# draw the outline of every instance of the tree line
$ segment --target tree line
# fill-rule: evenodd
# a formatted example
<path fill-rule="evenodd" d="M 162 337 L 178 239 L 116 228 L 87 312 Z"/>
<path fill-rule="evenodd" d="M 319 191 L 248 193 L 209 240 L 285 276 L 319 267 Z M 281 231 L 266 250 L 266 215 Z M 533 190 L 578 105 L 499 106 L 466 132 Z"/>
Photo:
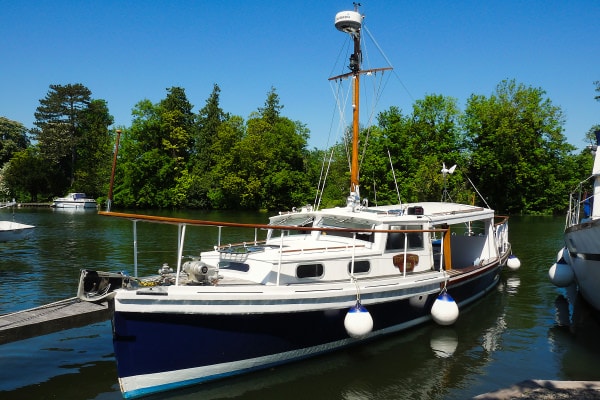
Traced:
<path fill-rule="evenodd" d="M 564 120 L 562 110 L 548 99 L 544 90 L 505 79 L 490 96 L 470 95 L 463 112 L 454 98 L 436 94 L 415 101 L 409 113 L 393 106 L 379 114 L 373 126 L 361 127 L 360 141 L 363 148 L 360 161 L 361 193 L 372 204 L 440 200 L 443 194 L 452 200 L 477 204 L 484 202 L 501 213 L 550 214 L 563 212 L 567 205 L 567 194 L 591 169 L 592 158 L 587 150 L 576 153 L 563 134 Z M 271 88 L 264 103 L 246 118 L 228 113 L 220 107 L 220 87 L 215 84 L 203 107 L 195 112 L 182 87 L 167 88 L 165 98 L 156 103 L 144 99 L 133 106 L 131 126 L 122 127 L 114 187 L 113 208 L 131 209 L 147 208 L 248 209 L 286 210 L 307 204 L 315 204 L 321 207 L 343 205 L 349 189 L 348 142 L 344 140 L 327 149 L 308 149 L 309 131 L 304 123 L 286 118 L 276 88 Z M 28 130 L 20 123 L 0 116 L 0 192 L 7 198 L 15 197 L 21 201 L 48 201 L 69 191 L 84 192 L 102 202 L 106 202 L 116 136 L 116 131 L 106 101 L 92 98 L 92 92 L 82 84 L 52 85 L 36 109 L 34 127 Z M 442 164 L 458 166 L 453 174 L 444 177 L 440 172 Z M 596 124 L 584 135 L 591 141 Z M 600 82 L 594 82 L 596 92 L 600 94 Z"/>

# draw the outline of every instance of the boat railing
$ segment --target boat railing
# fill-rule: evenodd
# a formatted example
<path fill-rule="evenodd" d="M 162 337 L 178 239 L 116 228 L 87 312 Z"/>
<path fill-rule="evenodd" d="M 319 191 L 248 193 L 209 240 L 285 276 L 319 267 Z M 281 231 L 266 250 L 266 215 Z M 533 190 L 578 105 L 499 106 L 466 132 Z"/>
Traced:
<path fill-rule="evenodd" d="M 350 249 L 355 248 L 363 248 L 367 246 L 363 245 L 357 245 L 356 244 L 352 245 L 331 246 L 323 247 L 310 247 L 295 249 L 288 249 L 280 250 L 284 253 L 289 253 L 287 254 L 295 253 L 299 253 L 303 254 L 311 252 L 324 252 L 341 251 Z"/>
<path fill-rule="evenodd" d="M 589 181 L 593 180 L 595 177 L 592 175 L 580 182 L 574 190 L 569 194 L 569 204 L 565 224 L 565 229 L 571 226 L 579 224 L 581 220 L 588 217 L 591 212 L 591 206 L 594 195 L 588 196 L 588 191 L 586 190 L 590 185 Z M 585 210 L 586 206 L 589 206 L 590 210 Z"/>
<path fill-rule="evenodd" d="M 259 251 L 261 251 L 265 249 L 266 240 L 255 240 L 251 242 L 232 243 L 224 245 L 215 245 L 213 250 L 225 253 L 249 253 Z"/>

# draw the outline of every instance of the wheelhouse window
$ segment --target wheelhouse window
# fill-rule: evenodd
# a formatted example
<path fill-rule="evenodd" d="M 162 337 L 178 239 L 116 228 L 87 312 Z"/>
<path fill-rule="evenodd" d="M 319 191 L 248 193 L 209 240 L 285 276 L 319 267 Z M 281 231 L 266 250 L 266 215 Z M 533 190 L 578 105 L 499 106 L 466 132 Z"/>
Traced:
<path fill-rule="evenodd" d="M 386 245 L 386 250 L 404 250 L 406 241 L 407 249 L 414 250 L 423 250 L 423 232 L 392 232 L 388 234 Z M 390 230 L 396 230 L 400 231 L 411 230 L 421 230 L 423 226 L 407 225 L 398 225 L 396 226 L 390 226 Z"/>
<path fill-rule="evenodd" d="M 369 272 L 370 272 L 370 262 L 365 260 L 360 260 L 362 261 L 355 261 L 354 264 L 354 273 L 357 274 L 365 274 Z M 352 263 L 351 261 L 348 265 L 348 273 L 351 274 L 352 272 Z"/>
<path fill-rule="evenodd" d="M 316 264 L 303 264 L 298 266 L 296 270 L 296 274 L 297 278 L 315 278 L 322 277 L 324 273 L 324 268 L 322 264 L 314 263 Z"/>

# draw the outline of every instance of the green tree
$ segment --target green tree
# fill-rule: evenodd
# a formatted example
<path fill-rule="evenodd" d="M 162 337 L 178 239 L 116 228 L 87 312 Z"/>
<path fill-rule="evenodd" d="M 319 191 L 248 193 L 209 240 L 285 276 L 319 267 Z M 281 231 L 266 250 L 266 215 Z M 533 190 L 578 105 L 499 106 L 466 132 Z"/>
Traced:
<path fill-rule="evenodd" d="M 167 97 L 160 102 L 158 111 L 160 120 L 160 126 L 162 141 L 162 147 L 165 151 L 175 162 L 176 168 L 181 169 L 185 167 L 189 157 L 190 150 L 192 139 L 195 135 L 195 117 L 192 111 L 193 107 L 189 102 L 183 88 L 177 87 L 172 87 L 167 90 Z"/>
<path fill-rule="evenodd" d="M 308 135 L 308 131 L 304 125 L 281 116 L 281 111 L 284 107 L 280 103 L 279 97 L 275 89 L 271 88 L 263 107 L 250 117 L 247 124 L 247 131 L 240 150 L 242 154 L 241 161 L 246 167 L 251 182 L 256 182 L 250 190 L 258 190 L 257 202 L 252 206 L 267 209 L 290 209 L 295 206 L 305 204 L 308 199 L 307 193 L 310 186 L 304 163 Z"/>
<path fill-rule="evenodd" d="M 267 124 L 274 125 L 279 119 L 281 111 L 284 107 L 284 106 L 280 104 L 280 100 L 275 88 L 271 86 L 271 89 L 268 94 L 264 106 L 258 108 L 258 113 L 261 117 Z"/>
<path fill-rule="evenodd" d="M 163 188 L 159 173 L 163 161 L 170 164 L 169 157 L 160 153 L 161 142 L 160 133 L 160 124 L 157 107 L 146 99 L 137 103 L 132 111 L 133 119 L 131 127 L 123 131 L 121 141 L 114 196 L 114 204 L 125 207 L 158 207 L 156 200 L 157 192 Z"/>
<path fill-rule="evenodd" d="M 107 193 L 107 185 L 109 181 L 114 137 L 113 133 L 109 131 L 108 127 L 113 124 L 113 119 L 104 100 L 92 100 L 86 109 L 82 110 L 80 117 L 80 128 L 82 132 L 77 151 L 77 161 L 75 167 L 75 180 L 73 186 L 73 190 L 86 193 L 88 196 L 97 197 Z"/>
<path fill-rule="evenodd" d="M 37 127 L 30 131 L 39 144 L 42 157 L 46 158 L 54 163 L 67 179 L 62 188 L 57 189 L 62 191 L 65 187 L 73 185 L 75 177 L 75 165 L 77 158 L 77 150 L 82 136 L 81 123 L 81 115 L 91 102 L 91 91 L 82 84 L 68 84 L 66 85 L 51 85 L 46 97 L 40 100 L 40 104 L 34 114 L 36 119 L 34 123 Z"/>
<path fill-rule="evenodd" d="M 595 132 L 599 130 L 600 130 L 600 125 L 598 124 L 593 125 L 588 131 L 585 136 L 585 141 L 593 145 L 596 144 L 596 136 Z M 595 81 L 594 83 L 595 87 L 595 92 L 599 93 L 595 97 L 594 95 L 594 99 L 600 102 L 600 81 Z"/>
<path fill-rule="evenodd" d="M 550 102 L 542 89 L 527 87 L 512 80 L 501 82 L 489 98 L 479 95 L 472 95 L 467 102 L 464 122 L 471 157 L 470 176 L 479 190 L 486 194 L 489 205 L 502 212 L 515 213 L 553 213 L 562 207 L 560 200 L 567 191 L 565 185 L 569 180 L 565 161 L 574 148 L 567 143 L 562 132 L 564 121 L 561 109 Z"/>
<path fill-rule="evenodd" d="M 128 207 L 186 207 L 186 199 L 190 183 L 187 167 L 190 151 L 191 139 L 194 135 L 195 125 L 192 108 L 182 88 L 174 87 L 167 89 L 167 97 L 157 104 L 153 104 L 148 100 L 141 100 L 132 111 L 134 117 L 131 128 L 124 131 L 118 173 L 120 181 L 115 186 L 114 200 L 116 205 Z"/>
<path fill-rule="evenodd" d="M 0 117 L 0 167 L 10 160 L 14 153 L 23 150 L 29 146 L 30 142 L 27 133 L 27 129 L 20 123 L 4 117 Z"/>
<path fill-rule="evenodd" d="M 462 177 L 461 170 L 466 167 L 463 151 L 465 139 L 460 126 L 461 113 L 457 105 L 456 99 L 439 95 L 428 95 L 422 100 L 417 100 L 413 106 L 413 111 L 411 116 L 410 139 L 413 143 L 413 159 L 418 160 L 412 179 L 416 184 L 414 191 L 417 195 L 417 201 L 436 201 L 441 199 L 445 183 L 451 200 L 462 202 L 467 201 L 471 193 L 465 186 Z M 450 182 L 444 182 L 444 177 L 441 170 L 444 163 L 448 169 L 453 165 L 458 166 L 454 174 L 445 177 Z"/>
<path fill-rule="evenodd" d="M 237 149 L 245 133 L 245 126 L 243 118 L 239 116 L 231 116 L 220 125 L 217 130 L 216 135 L 210 147 L 215 163 L 214 167 L 208 172 L 206 181 L 211 185 L 207 195 L 212 207 L 218 209 L 230 209 L 240 207 L 240 199 L 244 194 L 242 189 L 244 186 L 243 178 L 239 175 L 239 152 Z"/>
<path fill-rule="evenodd" d="M 210 207 L 209 193 L 213 186 L 210 172 L 216 164 L 217 160 L 212 148 L 213 144 L 217 138 L 220 127 L 230 116 L 221 109 L 219 100 L 220 94 L 220 90 L 219 86 L 215 84 L 212 92 L 207 100 L 205 105 L 199 112 L 197 116 L 197 127 L 196 136 L 193 140 L 192 151 L 190 162 L 191 179 L 188 197 L 188 205 L 192 207 L 206 208 Z"/>
<path fill-rule="evenodd" d="M 464 139 L 459 123 L 461 114 L 455 99 L 438 95 L 428 95 L 422 100 L 416 100 L 411 115 L 405 115 L 396 107 L 392 107 L 378 115 L 378 127 L 370 129 L 369 148 L 366 152 L 367 156 L 361 171 L 363 187 L 368 181 L 375 189 L 370 196 L 373 202 L 376 194 L 377 204 L 390 204 L 399 202 L 437 201 L 441 199 L 444 188 L 444 181 L 441 173 L 442 165 L 450 166 L 456 164 L 465 167 L 463 149 Z M 451 200 L 463 201 L 469 197 L 470 192 L 465 189 L 464 181 L 458 168 L 454 175 L 447 178 L 452 181 L 448 185 Z"/>
<path fill-rule="evenodd" d="M 191 177 L 187 171 L 193 140 L 197 135 L 197 127 L 193 110 L 193 106 L 188 100 L 184 89 L 179 87 L 172 87 L 167 89 L 168 93 L 166 98 L 160 102 L 159 107 L 163 148 L 165 152 L 171 159 L 169 166 L 161 168 L 164 183 L 163 187 L 168 188 L 162 198 L 162 207 L 180 207 L 188 205 L 188 196 L 191 184 Z"/>
<path fill-rule="evenodd" d="M 283 107 L 274 88 L 267 95 L 264 107 L 259 108 L 257 112 L 253 112 L 244 126 L 240 117 L 232 118 L 222 124 L 212 148 L 214 155 L 219 156 L 210 176 L 213 182 L 218 182 L 218 187 L 214 187 L 209 194 L 211 202 L 216 208 L 275 209 L 290 209 L 295 206 L 305 204 L 310 197 L 309 182 L 305 164 L 308 132 L 305 126 L 280 115 Z"/>
<path fill-rule="evenodd" d="M 50 190 L 49 183 L 56 179 L 55 175 L 59 172 L 55 169 L 51 168 L 48 160 L 40 156 L 39 148 L 36 146 L 31 146 L 26 149 L 15 153 L 11 159 L 6 165 L 4 172 L 3 179 L 7 187 L 10 188 L 10 194 L 12 197 L 26 199 L 34 202 L 39 200 L 40 196 L 48 200 Z"/>
<path fill-rule="evenodd" d="M 220 106 L 220 89 L 218 85 L 214 84 L 212 92 L 208 98 L 204 107 L 198 112 L 197 119 L 197 125 L 198 127 L 197 134 L 193 141 L 193 145 L 191 162 L 198 171 L 208 171 L 213 166 L 215 161 L 212 156 L 211 147 L 217 135 L 218 130 L 221 124 L 230 117 L 224 112 Z"/>

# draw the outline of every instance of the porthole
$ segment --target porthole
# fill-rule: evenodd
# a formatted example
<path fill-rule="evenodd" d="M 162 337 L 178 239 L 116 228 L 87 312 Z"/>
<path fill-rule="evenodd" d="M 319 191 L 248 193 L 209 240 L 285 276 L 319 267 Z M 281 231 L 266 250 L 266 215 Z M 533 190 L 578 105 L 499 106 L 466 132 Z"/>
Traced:
<path fill-rule="evenodd" d="M 355 261 L 354 264 L 354 273 L 357 274 L 366 273 L 370 272 L 370 262 L 366 260 L 361 260 L 363 261 Z M 352 265 L 351 261 L 348 265 L 348 273 L 351 274 L 352 272 Z"/>
<path fill-rule="evenodd" d="M 309 278 L 322 277 L 324 272 L 324 268 L 322 264 L 303 264 L 298 266 L 296 270 L 296 274 L 297 278 Z"/>

